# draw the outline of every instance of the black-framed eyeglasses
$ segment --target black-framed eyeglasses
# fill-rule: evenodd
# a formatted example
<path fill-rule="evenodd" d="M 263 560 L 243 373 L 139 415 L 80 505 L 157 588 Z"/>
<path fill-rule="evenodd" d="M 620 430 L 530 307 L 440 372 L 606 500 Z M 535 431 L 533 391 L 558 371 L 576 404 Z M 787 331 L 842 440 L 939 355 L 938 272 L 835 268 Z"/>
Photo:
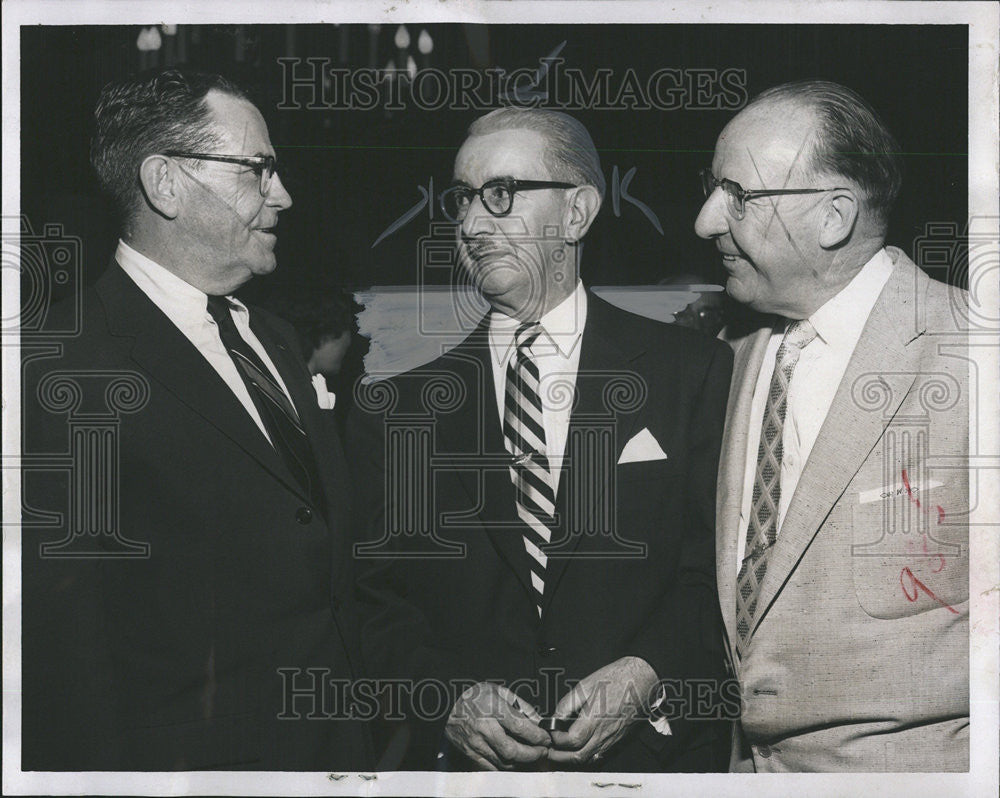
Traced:
<path fill-rule="evenodd" d="M 515 194 L 519 191 L 547 189 L 560 189 L 577 188 L 575 184 L 552 181 L 520 180 L 511 178 L 497 178 L 486 182 L 478 190 L 464 185 L 453 186 L 441 193 L 440 200 L 441 209 L 449 221 L 460 222 L 466 217 L 474 197 L 478 195 L 483 205 L 489 213 L 496 217 L 504 217 L 511 212 Z"/>
<path fill-rule="evenodd" d="M 704 168 L 699 173 L 705 198 L 709 198 L 716 188 L 722 188 L 726 198 L 727 209 L 732 217 L 738 221 L 743 219 L 745 215 L 745 203 L 749 200 L 770 196 L 820 193 L 830 191 L 845 190 L 844 187 L 793 189 L 756 190 L 747 190 L 742 188 L 739 183 L 728 179 L 716 179 L 710 168 Z"/>
<path fill-rule="evenodd" d="M 168 151 L 162 154 L 172 157 L 186 158 L 236 164 L 247 167 L 254 171 L 259 177 L 259 188 L 261 196 L 267 196 L 273 177 L 277 170 L 277 158 L 271 155 L 255 156 L 244 156 L 196 153 L 181 151 Z"/>

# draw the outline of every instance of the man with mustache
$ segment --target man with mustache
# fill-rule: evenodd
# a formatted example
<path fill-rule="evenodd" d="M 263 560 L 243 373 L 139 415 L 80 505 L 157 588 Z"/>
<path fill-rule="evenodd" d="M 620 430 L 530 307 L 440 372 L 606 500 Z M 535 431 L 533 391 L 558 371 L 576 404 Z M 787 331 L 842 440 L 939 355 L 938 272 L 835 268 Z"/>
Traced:
<path fill-rule="evenodd" d="M 602 205 L 604 181 L 594 143 L 581 123 L 557 111 L 504 108 L 474 121 L 454 163 L 454 185 L 442 197 L 443 210 L 456 222 L 459 264 L 492 308 L 465 342 L 428 365 L 374 386 L 349 425 L 349 447 L 358 466 L 367 522 L 359 591 L 370 612 L 362 634 L 367 666 L 380 676 L 408 681 L 412 743 L 403 768 L 612 770 L 641 772 L 719 770 L 719 684 L 725 677 L 712 564 L 713 487 L 731 362 L 726 346 L 695 333 L 622 312 L 588 292 L 578 278 L 582 241 Z M 427 445 L 417 450 L 403 438 L 427 429 Z M 433 703 L 431 684 L 443 691 Z M 407 516 L 415 501 L 424 510 Z"/>
<path fill-rule="evenodd" d="M 246 281 L 274 270 L 277 219 L 293 203 L 280 178 L 264 118 L 240 88 L 219 76 L 167 69 L 110 84 L 100 93 L 91 162 L 122 216 L 121 237 L 113 260 L 96 284 L 82 295 L 78 333 L 55 338 L 56 352 L 25 354 L 25 450 L 63 452 L 72 429 L 114 422 L 105 439 L 91 441 L 93 458 L 74 461 L 71 482 L 25 472 L 26 507 L 61 513 L 61 523 L 23 532 L 23 665 L 22 762 L 24 770 L 360 770 L 373 764 L 368 730 L 324 704 L 319 692 L 295 699 L 292 689 L 309 690 L 314 667 L 326 678 L 351 680 L 357 664 L 357 625 L 351 598 L 351 559 L 346 543 L 349 497 L 346 468 L 331 413 L 323 412 L 289 325 L 232 297 Z M 75 307 L 52 308 L 49 320 L 57 331 Z"/>
<path fill-rule="evenodd" d="M 702 173 L 706 200 L 695 225 L 698 234 L 717 243 L 731 297 L 756 312 L 747 324 L 723 331 L 737 353 L 720 471 L 717 520 L 718 584 L 731 655 L 742 689 L 743 713 L 736 726 L 731 766 L 734 771 L 962 771 L 969 763 L 968 360 L 964 328 L 969 315 L 967 292 L 930 280 L 900 249 L 885 246 L 888 217 L 900 187 L 899 147 L 873 109 L 850 88 L 812 80 L 775 87 L 755 98 L 720 134 L 711 168 Z"/>

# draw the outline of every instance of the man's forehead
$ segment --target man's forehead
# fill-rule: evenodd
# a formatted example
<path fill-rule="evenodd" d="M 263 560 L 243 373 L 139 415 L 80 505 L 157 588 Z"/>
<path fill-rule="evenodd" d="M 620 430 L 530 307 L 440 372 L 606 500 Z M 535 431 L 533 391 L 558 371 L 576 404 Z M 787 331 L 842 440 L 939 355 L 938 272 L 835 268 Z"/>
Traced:
<path fill-rule="evenodd" d="M 728 166 L 744 171 L 748 168 L 787 171 L 797 168 L 807 168 L 811 154 L 814 150 L 817 136 L 817 121 L 814 114 L 808 109 L 788 104 L 765 104 L 760 107 L 752 106 L 742 112 L 729 123 L 720 135 L 716 148 L 716 158 L 721 160 Z"/>
<path fill-rule="evenodd" d="M 238 154 L 254 154 L 258 152 L 270 152 L 271 148 L 266 125 L 258 109 L 250 102 L 242 98 L 213 89 L 206 94 L 205 102 L 211 112 L 213 123 L 227 144 L 239 148 Z"/>
<path fill-rule="evenodd" d="M 543 134 L 529 129 L 506 129 L 468 137 L 455 157 L 454 174 L 457 179 L 478 179 L 485 180 L 501 176 L 510 176 L 528 179 L 546 179 L 548 174 L 543 163 L 547 142 Z"/>

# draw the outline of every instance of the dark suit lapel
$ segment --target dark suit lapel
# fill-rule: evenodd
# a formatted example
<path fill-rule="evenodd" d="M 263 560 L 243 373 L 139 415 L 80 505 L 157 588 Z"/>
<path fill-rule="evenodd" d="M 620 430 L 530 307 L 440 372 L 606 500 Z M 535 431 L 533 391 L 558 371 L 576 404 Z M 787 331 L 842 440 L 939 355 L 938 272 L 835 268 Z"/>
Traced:
<path fill-rule="evenodd" d="M 290 488 L 301 494 L 293 478 L 276 452 L 227 385 L 192 344 L 114 261 L 94 287 L 106 309 L 109 329 L 113 334 L 133 338 L 132 357 L 150 376 L 234 442 L 261 465 Z"/>
<path fill-rule="evenodd" d="M 467 465 L 458 468 L 458 477 L 469 497 L 470 505 L 477 507 L 478 518 L 495 549 L 507 563 L 522 585 L 526 593 L 530 593 L 529 559 L 523 543 L 522 524 L 516 513 L 515 494 L 508 468 L 510 461 L 504 442 L 496 403 L 491 351 L 488 345 L 488 315 L 461 345 L 444 356 L 440 361 L 449 374 L 455 376 L 467 392 L 464 401 L 451 413 L 439 419 L 437 426 L 439 445 L 434 454 L 446 462 L 448 454 L 473 455 L 461 459 Z"/>
<path fill-rule="evenodd" d="M 563 469 L 559 481 L 557 504 L 560 516 L 560 525 L 549 548 L 543 609 L 550 603 L 573 556 L 587 556 L 579 550 L 583 540 L 599 547 L 607 530 L 598 529 L 596 535 L 586 533 L 592 523 L 609 516 L 598 509 L 604 502 L 612 520 L 617 516 L 616 498 L 595 490 L 595 486 L 608 484 L 615 477 L 617 463 L 623 449 L 635 432 L 641 408 L 634 412 L 622 412 L 615 407 L 617 399 L 627 395 L 640 383 L 645 388 L 641 375 L 631 373 L 629 363 L 644 350 L 643 342 L 619 342 L 621 335 L 614 321 L 616 310 L 588 291 L 587 319 L 582 337 L 574 404 L 569 426 Z M 581 486 L 591 486 L 589 490 L 580 490 Z"/>
<path fill-rule="evenodd" d="M 778 535 L 761 589 L 756 627 L 798 563 L 828 515 L 883 434 L 916 379 L 918 347 L 909 345 L 922 333 L 922 327 L 914 328 L 913 310 L 917 276 L 912 265 L 898 263 L 870 315 L 796 487 Z"/>

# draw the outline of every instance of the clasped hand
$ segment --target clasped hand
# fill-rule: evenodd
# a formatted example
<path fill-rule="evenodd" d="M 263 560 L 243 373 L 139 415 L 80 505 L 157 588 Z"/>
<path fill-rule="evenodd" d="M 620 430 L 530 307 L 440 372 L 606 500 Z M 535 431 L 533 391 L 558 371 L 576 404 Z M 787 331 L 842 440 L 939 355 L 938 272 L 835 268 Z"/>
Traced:
<path fill-rule="evenodd" d="M 553 717 L 574 720 L 566 731 L 547 732 L 537 725 L 541 718 L 536 710 L 503 686 L 485 682 L 477 683 L 465 691 L 456 702 L 446 724 L 445 733 L 450 743 L 480 767 L 487 770 L 511 770 L 543 759 L 569 770 L 583 766 L 602 756 L 625 735 L 631 725 L 646 716 L 652 691 L 658 681 L 655 672 L 644 660 L 636 657 L 625 657 L 597 670 L 580 681 L 557 705 Z"/>

